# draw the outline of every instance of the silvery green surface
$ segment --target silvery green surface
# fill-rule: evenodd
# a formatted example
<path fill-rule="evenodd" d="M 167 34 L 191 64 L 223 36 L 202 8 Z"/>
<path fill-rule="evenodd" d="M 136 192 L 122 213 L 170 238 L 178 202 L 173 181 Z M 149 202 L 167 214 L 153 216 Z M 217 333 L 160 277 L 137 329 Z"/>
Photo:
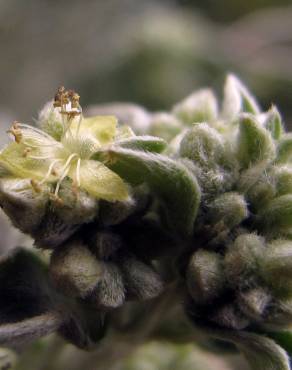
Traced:
<path fill-rule="evenodd" d="M 95 127 L 101 140 L 107 144 L 97 147 L 86 160 L 107 169 L 112 175 L 100 185 L 97 180 L 87 189 L 80 186 L 77 194 L 72 173 L 60 182 L 46 176 L 43 182 L 30 184 L 29 177 L 35 175 L 35 167 L 24 158 L 6 148 L 0 154 L 4 169 L 1 176 L 0 198 L 2 207 L 15 226 L 33 238 L 37 250 L 15 249 L 0 262 L 0 296 L 5 297 L 0 305 L 0 344 L 15 347 L 56 331 L 67 341 L 82 349 L 96 349 L 92 356 L 105 366 L 115 359 L 113 347 L 123 339 L 121 353 L 130 354 L 130 348 L 153 338 L 181 343 L 196 342 L 218 353 L 236 348 L 242 353 L 253 370 L 288 370 L 292 343 L 287 335 L 292 319 L 291 241 L 292 209 L 291 134 L 286 132 L 280 112 L 273 106 L 265 111 L 241 81 L 233 74 L 227 76 L 221 103 L 209 88 L 196 91 L 166 112 L 152 112 L 136 105 L 114 104 L 94 108 L 94 113 L 109 111 L 118 118 L 120 125 L 109 142 L 110 120 L 100 117 L 82 121 L 84 125 L 91 121 L 90 131 Z M 122 197 L 103 197 L 104 191 L 118 175 Z M 51 115 L 40 116 L 42 127 L 47 127 L 46 122 Z M 84 137 L 76 130 L 76 139 L 83 143 Z M 86 368 L 93 361 L 88 356 Z M 96 195 L 95 184 L 101 192 Z M 15 300 L 23 303 L 16 307 Z"/>

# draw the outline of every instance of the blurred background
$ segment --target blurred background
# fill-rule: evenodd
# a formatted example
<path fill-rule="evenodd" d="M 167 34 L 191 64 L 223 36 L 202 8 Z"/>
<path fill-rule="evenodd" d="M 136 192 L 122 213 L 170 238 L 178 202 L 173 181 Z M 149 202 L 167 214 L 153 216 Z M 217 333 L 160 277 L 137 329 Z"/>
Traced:
<path fill-rule="evenodd" d="M 57 87 L 61 85 L 77 90 L 81 96 L 83 105 L 113 101 L 129 101 L 141 104 L 152 110 L 165 109 L 197 88 L 208 85 L 216 88 L 219 93 L 226 71 L 236 72 L 255 93 L 264 107 L 274 103 L 278 105 L 288 122 L 292 116 L 292 67 L 292 0 L 284 0 L 99 0 L 0 0 L 0 108 L 2 125 L 11 120 L 31 121 L 35 117 L 42 104 L 52 97 Z"/>
<path fill-rule="evenodd" d="M 0 107 L 1 143 L 6 140 L 5 129 L 15 119 L 25 122 L 33 122 L 43 104 L 53 96 L 60 84 L 80 92 L 82 106 L 106 102 L 132 102 L 140 104 L 151 110 L 169 109 L 174 103 L 200 87 L 209 86 L 215 88 L 219 97 L 226 72 L 234 72 L 248 85 L 258 98 L 263 107 L 268 108 L 273 102 L 280 108 L 287 126 L 292 122 L 292 0 L 84 0 L 0 0 Z M 223 365 L 222 360 L 193 346 L 178 346 L 154 343 L 143 348 L 119 368 L 140 370 L 181 369 L 245 369 L 245 363 L 237 357 L 229 356 Z M 10 228 L 5 220 L 0 222 L 1 239 L 0 250 L 23 242 L 23 237 Z"/>

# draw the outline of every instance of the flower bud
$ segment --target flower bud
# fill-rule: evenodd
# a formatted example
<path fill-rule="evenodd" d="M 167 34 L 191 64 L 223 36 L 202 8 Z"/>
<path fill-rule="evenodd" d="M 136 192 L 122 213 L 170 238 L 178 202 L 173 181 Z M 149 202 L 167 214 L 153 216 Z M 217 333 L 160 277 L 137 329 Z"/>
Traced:
<path fill-rule="evenodd" d="M 117 117 L 119 122 L 123 125 L 125 124 L 130 126 L 134 130 L 137 135 L 141 135 L 145 134 L 149 132 L 150 120 L 150 114 L 142 107 L 138 105 L 129 103 L 105 103 L 107 104 L 95 105 L 91 106 L 86 110 L 87 116 L 94 116 L 113 115 Z"/>
<path fill-rule="evenodd" d="M 224 96 L 222 112 L 222 116 L 227 119 L 231 121 L 235 119 L 237 115 L 241 112 L 247 112 L 255 114 L 259 114 L 260 110 L 258 104 L 255 99 L 248 90 L 238 78 L 232 74 L 227 76 L 224 88 Z"/>
<path fill-rule="evenodd" d="M 271 199 L 273 199 L 276 194 L 276 187 L 275 180 L 272 175 L 268 174 L 261 176 L 250 188 L 249 186 L 250 180 L 247 181 L 247 198 L 250 204 L 252 211 L 259 210 L 265 206 Z"/>
<path fill-rule="evenodd" d="M 171 140 L 177 135 L 181 132 L 182 126 L 180 122 L 178 121 L 176 117 L 171 114 L 163 112 L 153 114 L 151 121 L 150 132 L 150 134 L 156 136 L 160 137 L 169 142 Z"/>
<path fill-rule="evenodd" d="M 51 102 L 47 102 L 40 112 L 39 115 L 38 119 L 37 124 L 40 128 L 46 132 L 57 140 L 60 140 L 63 133 L 62 115 L 57 111 L 59 110 L 54 109 L 52 100 Z"/>
<path fill-rule="evenodd" d="M 216 253 L 207 251 L 201 249 L 193 254 L 188 265 L 186 277 L 188 289 L 191 296 L 194 301 L 199 304 L 207 304 L 220 295 L 224 289 L 225 280 L 221 256 Z"/>
<path fill-rule="evenodd" d="M 136 212 L 141 212 L 147 209 L 150 201 L 149 191 L 148 187 L 144 185 L 133 187 L 131 197 L 128 201 L 118 202 L 120 201 L 112 202 L 100 201 L 99 222 L 104 226 L 109 226 L 116 225 L 122 222 L 132 215 Z"/>
<path fill-rule="evenodd" d="M 90 297 L 90 301 L 96 304 L 98 308 L 105 309 L 110 309 L 115 308 L 120 306 L 124 303 L 125 297 L 125 288 L 122 273 L 119 267 L 113 263 L 109 262 L 102 262 L 103 272 L 100 280 L 95 288 L 93 293 Z"/>
<path fill-rule="evenodd" d="M 67 319 L 61 327 L 58 332 L 65 340 L 79 348 L 85 350 L 91 350 L 96 348 L 96 343 L 98 342 L 105 336 L 107 327 L 107 321 L 105 317 L 105 314 L 97 310 L 96 307 L 92 307 L 89 305 L 85 305 L 81 303 L 74 306 L 72 312 L 66 312 Z"/>
<path fill-rule="evenodd" d="M 173 111 L 174 115 L 181 119 L 184 123 L 189 124 L 200 122 L 208 122 L 212 121 L 216 119 L 218 115 L 218 105 L 217 100 L 212 90 L 208 89 L 203 89 L 195 92 L 189 96 L 181 102 L 174 106 Z"/>
<path fill-rule="evenodd" d="M 238 236 L 234 242 L 229 247 L 224 258 L 225 272 L 227 276 L 227 281 L 229 286 L 237 288 L 238 286 L 242 286 L 242 287 L 250 285 L 250 280 L 256 279 L 257 273 L 259 260 L 261 259 L 265 249 L 264 239 L 260 237 L 255 234 L 243 234 Z"/>
<path fill-rule="evenodd" d="M 245 328 L 249 325 L 249 320 L 239 311 L 237 307 L 231 304 L 228 304 L 218 309 L 210 318 L 210 320 L 214 322 L 218 325 L 222 327 L 227 328 L 238 330 L 241 330 Z"/>
<path fill-rule="evenodd" d="M 271 296 L 264 288 L 258 287 L 259 288 L 255 288 L 245 291 L 240 291 L 237 298 L 237 303 L 241 311 L 252 320 L 262 321 L 264 317 L 263 317 L 266 310 L 271 300 Z"/>
<path fill-rule="evenodd" d="M 247 169 L 251 166 L 261 163 L 267 164 L 273 161 L 275 157 L 275 146 L 272 138 L 270 132 L 263 128 L 261 124 L 257 121 L 255 117 L 249 114 L 241 114 L 239 121 L 240 128 L 238 136 L 238 140 L 237 157 L 242 168 Z"/>
<path fill-rule="evenodd" d="M 53 249 L 64 243 L 67 240 L 79 229 L 80 225 L 74 225 L 68 224 L 62 220 L 51 210 L 48 210 L 43 218 L 41 223 L 37 229 L 33 233 L 34 241 L 36 246 L 43 249 Z"/>
<path fill-rule="evenodd" d="M 287 293 L 292 294 L 292 241 L 288 240 L 275 240 L 267 245 L 267 249 L 264 255 L 259 262 L 259 269 L 262 277 L 278 294 Z"/>
<path fill-rule="evenodd" d="M 287 194 L 292 193 L 292 166 L 286 165 L 282 165 L 284 166 L 275 166 L 274 169 L 273 173 L 275 180 L 274 180 L 278 196 L 279 195 L 283 195 Z"/>
<path fill-rule="evenodd" d="M 92 253 L 100 260 L 106 261 L 111 259 L 116 256 L 117 251 L 119 250 L 122 244 L 122 241 L 119 235 L 113 233 L 109 231 L 102 231 L 98 232 L 94 231 L 86 239 Z"/>
<path fill-rule="evenodd" d="M 284 130 L 281 116 L 278 110 L 275 106 L 272 106 L 267 112 L 262 115 L 262 123 L 265 128 L 269 131 L 270 131 L 272 136 L 275 140 L 279 140 Z"/>
<path fill-rule="evenodd" d="M 289 230 L 292 226 L 292 194 L 286 194 L 278 197 L 272 200 L 264 207 L 259 211 L 257 218 L 257 223 L 258 227 L 270 233 L 274 233 L 278 234 L 282 232 L 284 233 Z"/>
<path fill-rule="evenodd" d="M 145 300 L 154 298 L 162 293 L 164 286 L 162 279 L 158 273 L 151 266 L 144 263 L 133 257 L 126 257 L 121 264 L 121 268 L 123 273 L 127 294 L 130 299 L 136 299 Z"/>
<path fill-rule="evenodd" d="M 52 256 L 50 266 L 50 275 L 56 287 L 66 295 L 73 297 L 77 297 L 84 298 L 90 295 L 101 280 L 104 274 L 104 267 L 87 248 L 87 247 L 80 242 L 76 241 L 73 241 L 55 250 Z"/>
<path fill-rule="evenodd" d="M 279 299 L 275 299 L 271 303 L 268 310 L 267 311 L 265 317 L 264 325 L 269 328 L 274 329 L 282 328 L 286 328 L 291 325 L 292 315 L 292 300 L 289 296 L 288 298 Z"/>
<path fill-rule="evenodd" d="M 32 187 L 29 180 L 21 179 L 3 178 L 0 182 L 0 202 L 1 206 L 12 222 L 14 226 L 18 228 L 23 232 L 30 233 L 36 230 L 39 226 L 45 214 L 48 201 L 48 189 L 42 189 L 42 191 L 38 193 Z"/>
<path fill-rule="evenodd" d="M 87 223 L 91 221 L 97 216 L 98 210 L 98 201 L 85 192 L 80 189 L 77 194 L 72 191 L 72 184 L 68 183 L 63 183 L 59 191 L 59 197 L 61 201 L 53 203 L 53 210 L 65 223 L 75 225 L 80 224 Z"/>
<path fill-rule="evenodd" d="M 219 196 L 212 202 L 209 208 L 209 212 L 208 212 L 210 219 L 213 223 L 223 222 L 225 226 L 231 229 L 235 226 L 240 224 L 244 219 L 248 217 L 248 210 L 246 202 L 243 196 L 235 192 L 230 192 Z"/>
<path fill-rule="evenodd" d="M 181 142 L 180 149 L 180 156 L 187 158 L 193 161 L 198 164 L 202 167 L 211 168 L 215 168 L 217 163 L 221 162 L 225 154 L 223 140 L 219 133 L 215 129 L 211 128 L 208 124 L 204 123 L 200 123 L 195 125 L 192 129 L 188 130 L 185 135 Z"/>
<path fill-rule="evenodd" d="M 284 135 L 283 135 L 281 139 L 278 144 L 277 151 L 277 159 L 276 157 L 277 163 L 287 163 L 291 161 L 292 155 L 292 133 L 288 133 Z"/>

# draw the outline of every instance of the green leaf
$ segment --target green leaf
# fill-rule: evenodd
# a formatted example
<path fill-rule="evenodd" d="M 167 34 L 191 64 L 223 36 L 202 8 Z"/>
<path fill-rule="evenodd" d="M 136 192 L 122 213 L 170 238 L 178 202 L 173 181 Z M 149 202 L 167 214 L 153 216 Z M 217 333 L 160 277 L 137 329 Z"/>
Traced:
<path fill-rule="evenodd" d="M 165 149 L 167 145 L 165 141 L 161 138 L 152 136 L 135 136 L 130 138 L 116 142 L 115 145 L 120 147 L 123 148 L 135 150 L 139 150 L 153 152 L 160 153 Z"/>
<path fill-rule="evenodd" d="M 132 185 L 137 185 L 145 182 L 150 186 L 151 190 L 157 194 L 162 201 L 167 213 L 168 224 L 177 232 L 183 235 L 191 235 L 200 200 L 200 190 L 196 179 L 185 166 L 165 156 L 158 154 L 147 153 L 124 149 L 113 149 L 104 153 L 104 159 L 108 161 L 107 165 L 124 179 Z"/>

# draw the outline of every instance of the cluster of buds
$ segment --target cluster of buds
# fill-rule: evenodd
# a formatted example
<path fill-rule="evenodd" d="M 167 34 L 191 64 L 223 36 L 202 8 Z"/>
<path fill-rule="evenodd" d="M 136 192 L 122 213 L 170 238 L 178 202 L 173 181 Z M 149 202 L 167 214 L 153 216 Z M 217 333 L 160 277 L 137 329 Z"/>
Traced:
<path fill-rule="evenodd" d="M 254 100 L 236 78 L 232 76 L 227 80 L 222 113 L 210 115 L 210 108 L 215 102 L 206 94 L 201 95 L 197 103 L 203 105 L 201 115 L 207 115 L 203 123 L 197 123 L 183 135 L 179 145 L 178 154 L 196 175 L 202 191 L 202 203 L 196 222 L 193 238 L 193 245 L 188 251 L 190 256 L 185 272 L 186 282 L 191 299 L 188 308 L 190 316 L 197 320 L 202 320 L 219 327 L 240 330 L 253 325 L 273 329 L 287 327 L 291 321 L 292 306 L 289 302 L 291 291 L 291 278 L 289 274 L 291 259 L 292 244 L 290 240 L 292 187 L 288 187 L 292 178 L 289 151 L 290 134 L 285 134 L 280 115 L 274 106 L 268 112 L 261 112 Z M 176 108 L 182 114 L 182 106 L 189 107 L 185 102 Z M 239 112 L 232 111 L 238 101 L 242 103 L 238 105 Z M 185 111 L 184 116 L 187 123 L 189 117 Z"/>
<path fill-rule="evenodd" d="M 110 108 L 117 117 L 143 132 L 143 136 L 136 136 L 131 128 L 125 125 L 117 125 L 117 119 L 112 116 L 83 117 L 78 94 L 60 87 L 53 102 L 48 103 L 40 114 L 37 127 L 15 122 L 10 131 L 15 140 L 0 152 L 1 179 L 0 184 L 0 202 L 3 209 L 17 228 L 33 237 L 37 247 L 51 250 L 48 271 L 49 285 L 55 290 L 54 297 L 70 310 L 69 319 L 58 329 L 67 339 L 81 347 L 87 347 L 88 339 L 83 337 L 80 328 L 86 326 L 92 340 L 97 341 L 103 334 L 104 315 L 114 317 L 116 307 L 123 307 L 125 302 L 158 299 L 173 285 L 183 286 L 179 293 L 180 302 L 185 302 L 185 310 L 192 323 L 209 335 L 235 343 L 247 357 L 253 369 L 274 369 L 275 363 L 281 363 L 281 369 L 289 370 L 288 358 L 285 351 L 271 339 L 254 333 L 282 331 L 292 323 L 292 165 L 292 135 L 285 132 L 280 114 L 274 106 L 264 113 L 245 87 L 236 77 L 231 75 L 226 80 L 223 103 L 221 109 L 214 94 L 209 88 L 196 92 L 177 105 L 169 112 L 150 113 L 134 106 Z M 96 314 L 99 318 L 98 328 L 90 323 Z"/>

